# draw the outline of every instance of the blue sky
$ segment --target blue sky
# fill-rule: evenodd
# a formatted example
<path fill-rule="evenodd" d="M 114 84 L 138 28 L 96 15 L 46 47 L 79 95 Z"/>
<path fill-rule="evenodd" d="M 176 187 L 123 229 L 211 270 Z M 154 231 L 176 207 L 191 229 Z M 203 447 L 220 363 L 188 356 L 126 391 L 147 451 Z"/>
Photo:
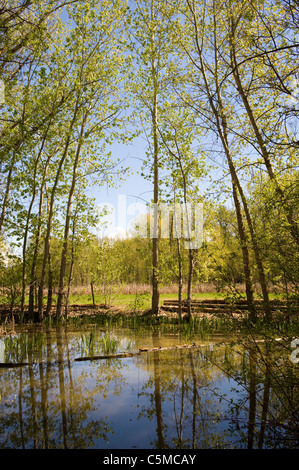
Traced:
<path fill-rule="evenodd" d="M 140 214 L 143 214 L 147 212 L 146 204 L 150 202 L 153 196 L 153 184 L 140 175 L 142 165 L 145 158 L 145 152 L 147 143 L 141 138 L 134 140 L 131 146 L 118 144 L 114 144 L 111 148 L 112 155 L 112 159 L 116 161 L 119 158 L 123 167 L 129 167 L 129 171 L 124 181 L 120 181 L 116 178 L 114 187 L 106 185 L 101 187 L 92 187 L 92 195 L 96 200 L 96 205 L 100 207 L 108 206 L 112 212 L 110 216 L 104 217 L 109 225 L 106 229 L 101 227 L 98 233 L 119 234 L 124 234 L 129 227 L 130 221 Z"/>

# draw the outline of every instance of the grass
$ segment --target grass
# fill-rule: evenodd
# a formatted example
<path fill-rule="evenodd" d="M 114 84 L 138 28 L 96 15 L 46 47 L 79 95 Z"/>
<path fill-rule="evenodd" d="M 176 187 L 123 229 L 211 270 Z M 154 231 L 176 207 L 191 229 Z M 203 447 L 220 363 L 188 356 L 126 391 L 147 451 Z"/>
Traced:
<path fill-rule="evenodd" d="M 102 344 L 103 352 L 106 354 L 112 354 L 116 353 L 117 350 L 120 342 L 113 337 L 106 333 L 105 334 L 102 339 Z"/>
<path fill-rule="evenodd" d="M 113 296 L 111 300 L 111 304 L 118 307 L 122 306 L 126 308 L 131 307 L 135 304 L 136 300 L 136 294 L 124 294 L 120 293 Z M 221 299 L 225 298 L 225 294 L 220 292 L 204 292 L 202 293 L 196 292 L 192 294 L 192 300 L 208 300 Z M 92 299 L 91 295 L 87 294 L 74 294 L 70 296 L 69 303 L 70 305 L 74 304 L 83 305 L 88 304 L 92 305 Z M 177 300 L 178 296 L 177 293 L 160 293 L 160 305 L 162 305 L 165 300 Z M 146 309 L 151 307 L 151 294 L 143 294 L 138 295 L 142 298 L 142 308 Z M 95 304 L 104 304 L 105 299 L 103 295 L 97 294 L 95 296 Z M 279 298 L 279 296 L 275 294 L 271 294 L 268 296 L 272 299 Z M 187 298 L 184 295 L 183 298 Z M 243 294 L 244 297 L 245 299 L 245 294 Z"/>
<path fill-rule="evenodd" d="M 134 312 L 147 310 L 151 308 L 151 286 L 139 286 L 137 289 L 136 286 L 119 286 L 119 291 L 111 296 L 111 306 L 127 311 Z M 226 293 L 222 292 L 217 292 L 211 285 L 209 286 L 194 286 L 192 297 L 193 300 L 206 300 L 223 299 L 226 297 Z M 83 286 L 81 287 L 74 287 L 69 299 L 69 305 L 88 305 L 92 306 L 93 302 L 92 296 L 89 288 Z M 160 300 L 160 305 L 163 305 L 164 300 L 178 299 L 178 297 L 175 286 L 167 286 L 161 287 Z M 95 305 L 105 305 L 105 296 L 99 293 L 95 292 Z M 270 299 L 279 299 L 282 294 L 270 293 L 269 295 Z M 8 305 L 8 300 L 3 297 L 0 297 L 0 302 L 4 305 Z M 243 286 L 240 286 L 240 295 L 245 297 Z M 53 306 L 56 304 L 57 296 L 53 294 Z M 44 305 L 46 305 L 47 299 L 45 295 L 44 300 Z M 25 300 L 25 304 L 28 304 L 28 296 Z M 186 299 L 186 294 L 182 296 Z M 203 291 L 200 293 L 200 287 Z"/>
<path fill-rule="evenodd" d="M 80 342 L 80 346 L 81 354 L 90 356 L 97 355 L 101 352 L 105 354 L 114 354 L 117 350 L 119 346 L 119 341 L 109 334 L 105 333 L 101 339 L 98 339 L 98 337 L 92 330 L 92 332 L 81 334 Z"/>
<path fill-rule="evenodd" d="M 136 295 L 134 294 L 121 294 L 123 293 L 112 296 L 111 305 L 118 306 L 122 306 L 127 307 L 132 305 L 135 303 Z M 83 305 L 92 304 L 92 299 L 91 295 L 87 294 L 74 294 L 70 295 L 69 302 L 70 305 L 75 304 L 79 305 Z M 203 300 L 207 299 L 208 300 L 219 299 L 224 298 L 224 294 L 216 292 L 211 292 L 209 293 L 194 293 L 192 296 L 193 299 Z M 170 300 L 172 299 L 177 300 L 177 293 L 161 293 L 160 296 L 160 305 L 162 305 L 164 300 Z M 150 308 L 151 304 L 151 294 L 139 294 L 142 295 L 143 306 L 146 310 L 146 308 Z M 95 304 L 104 304 L 105 299 L 103 295 L 97 294 L 95 296 Z"/>

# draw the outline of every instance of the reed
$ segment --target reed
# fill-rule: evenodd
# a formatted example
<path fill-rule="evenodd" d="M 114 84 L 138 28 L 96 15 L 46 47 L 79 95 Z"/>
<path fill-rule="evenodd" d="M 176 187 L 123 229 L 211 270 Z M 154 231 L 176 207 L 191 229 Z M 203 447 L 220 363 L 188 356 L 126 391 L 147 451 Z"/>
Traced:
<path fill-rule="evenodd" d="M 94 333 L 90 331 L 89 335 L 85 334 L 81 334 L 81 353 L 83 354 L 90 355 L 94 355 L 95 337 Z"/>
<path fill-rule="evenodd" d="M 112 354 L 116 353 L 117 350 L 119 345 L 119 341 L 108 334 L 106 332 L 102 339 L 102 347 L 104 354 Z"/>

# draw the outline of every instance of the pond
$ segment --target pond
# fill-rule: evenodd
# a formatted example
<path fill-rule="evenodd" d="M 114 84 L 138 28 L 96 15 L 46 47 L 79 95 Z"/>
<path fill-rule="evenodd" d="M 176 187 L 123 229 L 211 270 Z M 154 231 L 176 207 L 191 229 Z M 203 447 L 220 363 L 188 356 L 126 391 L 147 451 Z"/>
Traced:
<path fill-rule="evenodd" d="M 188 336 L 170 328 L 103 326 L 94 323 L 81 326 L 25 326 L 16 328 L 13 334 L 0 338 L 0 361 L 8 366 L 0 368 L 0 449 L 240 449 L 263 448 L 298 448 L 298 389 L 298 364 L 292 364 L 287 349 L 277 342 L 258 343 L 238 340 L 230 335 L 214 334 L 204 338 Z M 101 358 L 97 356 L 119 353 L 130 353 L 129 357 Z M 174 346 L 195 343 L 193 348 L 179 348 Z M 163 348 L 159 351 L 138 351 L 142 348 Z"/>

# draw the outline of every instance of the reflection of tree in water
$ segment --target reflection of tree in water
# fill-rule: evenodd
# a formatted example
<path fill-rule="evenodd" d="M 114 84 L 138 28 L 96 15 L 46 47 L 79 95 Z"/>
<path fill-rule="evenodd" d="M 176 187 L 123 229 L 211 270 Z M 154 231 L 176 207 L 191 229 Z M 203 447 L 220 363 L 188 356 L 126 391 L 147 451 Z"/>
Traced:
<path fill-rule="evenodd" d="M 287 355 L 283 358 L 281 350 L 265 342 L 262 348 L 253 343 L 250 347 L 234 346 L 218 347 L 214 349 L 165 351 L 158 352 L 148 355 L 148 367 L 150 377 L 143 387 L 141 395 L 148 397 L 148 406 L 144 405 L 139 417 L 144 416 L 151 420 L 156 419 L 157 425 L 156 429 L 157 439 L 151 444 L 157 448 L 247 448 L 298 447 L 298 370 L 291 364 Z"/>
<path fill-rule="evenodd" d="M 231 431 L 236 437 L 236 443 L 239 447 L 256 448 L 290 447 L 297 448 L 299 443 L 299 379 L 298 368 L 289 361 L 289 351 L 285 344 L 270 339 L 260 343 L 253 339 L 245 343 L 243 348 L 240 343 L 232 344 L 225 349 L 224 361 L 215 354 L 206 354 L 206 358 L 215 365 L 234 381 L 238 396 L 230 403 L 228 413 Z"/>
<path fill-rule="evenodd" d="M 2 415 L 0 429 L 0 447 L 5 448 L 86 448 L 93 447 L 95 439 L 107 440 L 109 434 L 114 432 L 105 417 L 98 418 L 98 404 L 92 400 L 99 394 L 105 396 L 110 384 L 115 381 L 115 393 L 119 393 L 123 379 L 120 370 L 122 366 L 116 361 L 109 370 L 110 383 L 106 381 L 107 370 L 100 366 L 85 368 L 72 368 L 69 352 L 69 345 L 67 332 L 61 328 L 54 330 L 47 330 L 45 335 L 41 335 L 42 340 L 33 347 L 28 347 L 28 341 L 24 335 L 18 339 L 18 361 L 27 361 L 33 365 L 0 372 L 5 383 L 5 373 L 9 373 L 8 388 L 3 387 L 3 396 L 8 397 L 9 403 L 5 402 L 5 411 Z M 87 418 L 93 411 L 97 411 L 97 418 L 93 420 Z M 96 378 L 90 390 L 87 385 L 89 380 Z M 20 341 L 27 342 L 25 347 L 20 347 Z"/>
<path fill-rule="evenodd" d="M 142 409 L 137 418 L 144 417 L 155 424 L 155 434 L 150 436 L 152 448 L 247 448 L 298 447 L 299 398 L 298 389 L 299 366 L 291 363 L 286 343 L 248 341 L 243 345 L 238 341 L 211 348 L 166 350 L 137 356 L 138 367 L 146 369 L 142 388 L 139 397 L 144 405 L 137 404 L 136 411 Z M 26 361 L 32 365 L 8 370 L 0 369 L 0 413 L 0 447 L 5 448 L 92 448 L 102 440 L 103 446 L 114 431 L 107 417 L 103 415 L 105 397 L 113 405 L 113 395 L 119 396 L 121 401 L 124 387 L 128 385 L 125 380 L 127 362 L 120 360 L 109 360 L 74 364 L 73 359 L 79 348 L 76 335 L 69 336 L 64 328 L 57 328 L 38 335 L 21 335 L 17 338 L 7 339 L 6 360 L 15 362 Z M 152 335 L 153 346 L 158 346 L 165 338 Z"/>
<path fill-rule="evenodd" d="M 207 366 L 206 362 L 202 361 L 199 354 L 191 350 L 185 351 L 184 350 L 155 352 L 148 355 L 148 369 L 151 376 L 144 386 L 140 395 L 148 397 L 148 406 L 144 406 L 138 418 L 144 416 L 151 420 L 155 419 L 157 423 L 157 439 L 150 444 L 157 448 L 186 448 L 209 447 L 212 440 L 220 439 L 217 435 L 213 435 L 213 422 L 220 417 L 220 409 L 217 413 L 217 402 L 208 397 L 208 387 L 211 379 L 217 377 L 218 371 Z M 159 342 L 153 336 L 153 346 L 159 346 Z"/>

